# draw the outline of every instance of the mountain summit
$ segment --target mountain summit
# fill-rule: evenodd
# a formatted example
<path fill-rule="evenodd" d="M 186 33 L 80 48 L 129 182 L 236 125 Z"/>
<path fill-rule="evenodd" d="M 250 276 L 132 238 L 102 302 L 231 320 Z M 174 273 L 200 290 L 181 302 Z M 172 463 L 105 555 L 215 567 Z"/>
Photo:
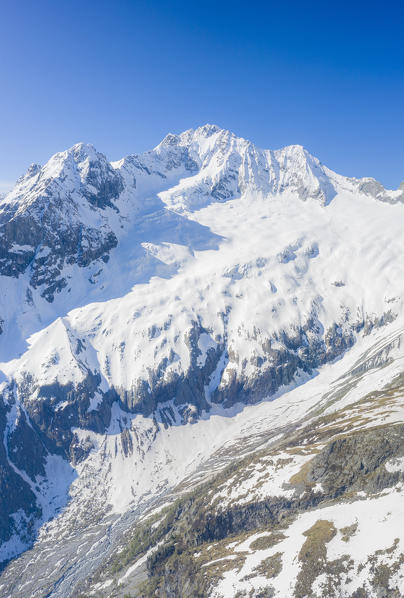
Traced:
<path fill-rule="evenodd" d="M 392 203 L 404 200 L 403 190 L 387 191 L 373 179 L 349 179 L 337 175 L 325 167 L 301 146 L 289 146 L 279 150 L 260 150 L 250 142 L 214 125 L 206 125 L 195 130 L 190 129 L 179 135 L 168 134 L 154 150 L 139 155 L 135 154 L 111 164 L 93 146 L 81 143 L 53 156 L 44 167 L 33 164 L 17 182 L 15 188 L 0 201 L 1 253 L 0 272 L 7 276 L 18 276 L 30 269 L 30 285 L 41 290 L 41 295 L 49 301 L 68 284 L 63 272 L 67 263 L 87 266 L 98 259 L 109 260 L 109 251 L 116 246 L 123 220 L 140 209 L 145 201 L 151 202 L 153 195 L 159 197 L 167 208 L 179 214 L 189 214 L 213 203 L 227 201 L 248 194 L 257 194 L 268 197 L 291 193 L 303 200 L 313 199 L 325 206 L 341 191 L 359 192 Z"/>

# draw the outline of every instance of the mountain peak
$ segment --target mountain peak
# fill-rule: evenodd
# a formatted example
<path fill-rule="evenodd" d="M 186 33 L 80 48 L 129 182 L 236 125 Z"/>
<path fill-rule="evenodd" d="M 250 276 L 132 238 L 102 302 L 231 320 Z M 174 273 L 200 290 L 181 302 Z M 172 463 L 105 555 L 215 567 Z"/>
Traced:
<path fill-rule="evenodd" d="M 193 141 L 200 139 L 208 138 L 218 133 L 225 134 L 236 137 L 236 135 L 216 125 L 210 124 L 206 124 L 195 129 L 191 128 L 184 131 L 178 134 L 168 133 L 158 145 L 155 149 L 163 147 L 167 147 L 179 145 L 185 145 L 189 144 Z"/>
<path fill-rule="evenodd" d="M 81 164 L 85 162 L 90 163 L 99 162 L 109 164 L 109 163 L 105 155 L 97 151 L 94 145 L 82 142 L 80 142 L 75 144 L 66 150 L 53 155 L 45 166 L 51 174 L 54 165 L 59 164 L 67 168 L 72 167 L 74 163 L 79 169 Z"/>
<path fill-rule="evenodd" d="M 193 130 L 195 136 L 205 137 L 209 137 L 213 135 L 218 133 L 234 135 L 235 137 L 235 134 L 228 130 L 222 128 L 215 124 L 210 124 L 208 123 L 204 125 L 197 128 Z"/>
<path fill-rule="evenodd" d="M 225 201 L 236 197 L 248 191 L 257 192 L 266 195 L 274 195 L 289 191 L 305 200 L 311 198 L 318 200 L 324 205 L 328 204 L 336 194 L 335 183 L 330 172 L 301 145 L 291 145 L 275 151 L 260 149 L 251 142 L 213 124 L 207 124 L 195 129 L 190 129 L 177 135 L 169 134 L 163 140 L 153 151 L 159 161 L 168 171 L 184 168 L 186 175 L 186 194 L 183 187 L 176 187 L 164 193 L 164 198 L 170 208 L 181 212 L 198 209 L 214 201 Z"/>

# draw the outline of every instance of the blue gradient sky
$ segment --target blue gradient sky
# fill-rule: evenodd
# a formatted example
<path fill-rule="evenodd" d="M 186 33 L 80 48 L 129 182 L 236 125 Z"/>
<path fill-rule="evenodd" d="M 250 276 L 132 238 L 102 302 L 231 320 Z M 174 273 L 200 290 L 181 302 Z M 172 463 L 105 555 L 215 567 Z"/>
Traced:
<path fill-rule="evenodd" d="M 302 144 L 330 168 L 350 176 L 373 176 L 394 189 L 404 178 L 404 2 L 267 2 L 209 1 L 201 2 L 106 0 L 3 0 L 0 4 L 0 189 L 10 183 L 33 162 L 44 163 L 52 154 L 79 141 L 91 142 L 111 159 L 154 147 L 167 132 L 177 132 L 209 122 L 225 127 L 263 147 L 275 148 L 294 143 Z"/>

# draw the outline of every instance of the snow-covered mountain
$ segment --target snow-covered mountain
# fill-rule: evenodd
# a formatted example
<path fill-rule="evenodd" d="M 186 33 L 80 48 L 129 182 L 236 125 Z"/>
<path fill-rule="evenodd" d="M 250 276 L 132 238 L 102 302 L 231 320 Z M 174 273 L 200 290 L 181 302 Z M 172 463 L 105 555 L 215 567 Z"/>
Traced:
<path fill-rule="evenodd" d="M 285 492 L 283 485 L 340 434 L 341 409 L 353 409 L 367 430 L 366 409 L 372 413 L 372 427 L 395 426 L 403 419 L 399 398 L 380 410 L 378 405 L 356 407 L 372 391 L 380 402 L 383 392 L 401 396 L 403 308 L 404 190 L 388 191 L 373 179 L 351 179 L 332 172 L 299 145 L 268 151 L 211 124 L 176 135 L 168 135 L 155 149 L 111 163 L 90 145 L 79 144 L 52 157 L 44 167 L 33 165 L 0 202 L 0 425 L 4 441 L 0 446 L 0 560 L 7 561 L 31 548 L 7 566 L 0 579 L 0 596 L 120 595 L 129 587 L 134 596 L 144 596 L 158 582 L 168 553 L 149 569 L 149 590 L 134 557 L 145 559 L 164 542 L 164 533 L 129 559 L 126 570 L 105 568 L 115 550 L 134 529 L 142 529 L 138 519 L 159 503 L 163 507 L 202 481 L 213 485 L 206 492 L 223 492 L 212 476 L 228 464 L 240 461 L 240 477 L 253 480 L 239 491 L 253 505 Z M 294 572 L 295 587 L 286 589 L 281 577 L 265 595 L 257 585 L 213 571 L 209 587 L 184 589 L 176 580 L 158 588 L 161 596 L 294 596 L 323 596 L 317 577 L 304 595 L 300 575 Z M 329 493 L 303 506 L 300 494 L 310 487 L 288 488 L 291 537 L 294 519 L 306 509 L 315 524 L 317 502 L 330 509 L 338 497 Z M 311 452 L 299 447 L 303 457 L 288 461 L 295 437 L 285 444 L 289 434 L 304 427 L 308 439 L 316 422 L 329 430 Z M 269 443 L 283 464 L 265 472 L 273 481 L 256 494 L 254 481 L 272 457 L 257 452 Z M 254 524 L 196 538 L 202 556 L 211 541 L 250 530 L 263 534 L 260 517 Z M 329 596 L 372 596 L 373 587 L 358 595 L 341 576 Z M 371 487 L 376 493 L 401 483 L 399 474 L 390 484 Z M 252 467 L 239 460 L 252 450 L 257 456 Z M 394 446 L 385 458 L 402 459 L 400 449 Z M 392 552 L 402 554 L 402 536 Z M 98 569 L 110 577 L 97 582 Z M 402 563 L 394 575 L 404 577 Z M 332 434 L 325 424 L 333 419 Z"/>

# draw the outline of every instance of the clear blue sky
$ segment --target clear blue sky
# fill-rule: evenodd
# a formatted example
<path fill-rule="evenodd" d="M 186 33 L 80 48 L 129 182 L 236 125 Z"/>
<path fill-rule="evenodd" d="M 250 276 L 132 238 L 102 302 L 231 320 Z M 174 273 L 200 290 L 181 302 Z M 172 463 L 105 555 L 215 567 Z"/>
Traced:
<path fill-rule="evenodd" d="M 1 0 L 0 11 L 0 187 L 17 178 L 31 162 L 43 163 L 54 153 L 80 141 L 90 142 L 112 159 L 154 147 L 167 132 L 177 132 L 209 122 L 231 130 L 263 147 L 275 148 L 294 143 L 302 144 L 330 168 L 350 176 L 374 176 L 387 186 L 396 187 L 404 178 L 404 2 L 287 1 L 214 1 L 56 0 Z"/>

